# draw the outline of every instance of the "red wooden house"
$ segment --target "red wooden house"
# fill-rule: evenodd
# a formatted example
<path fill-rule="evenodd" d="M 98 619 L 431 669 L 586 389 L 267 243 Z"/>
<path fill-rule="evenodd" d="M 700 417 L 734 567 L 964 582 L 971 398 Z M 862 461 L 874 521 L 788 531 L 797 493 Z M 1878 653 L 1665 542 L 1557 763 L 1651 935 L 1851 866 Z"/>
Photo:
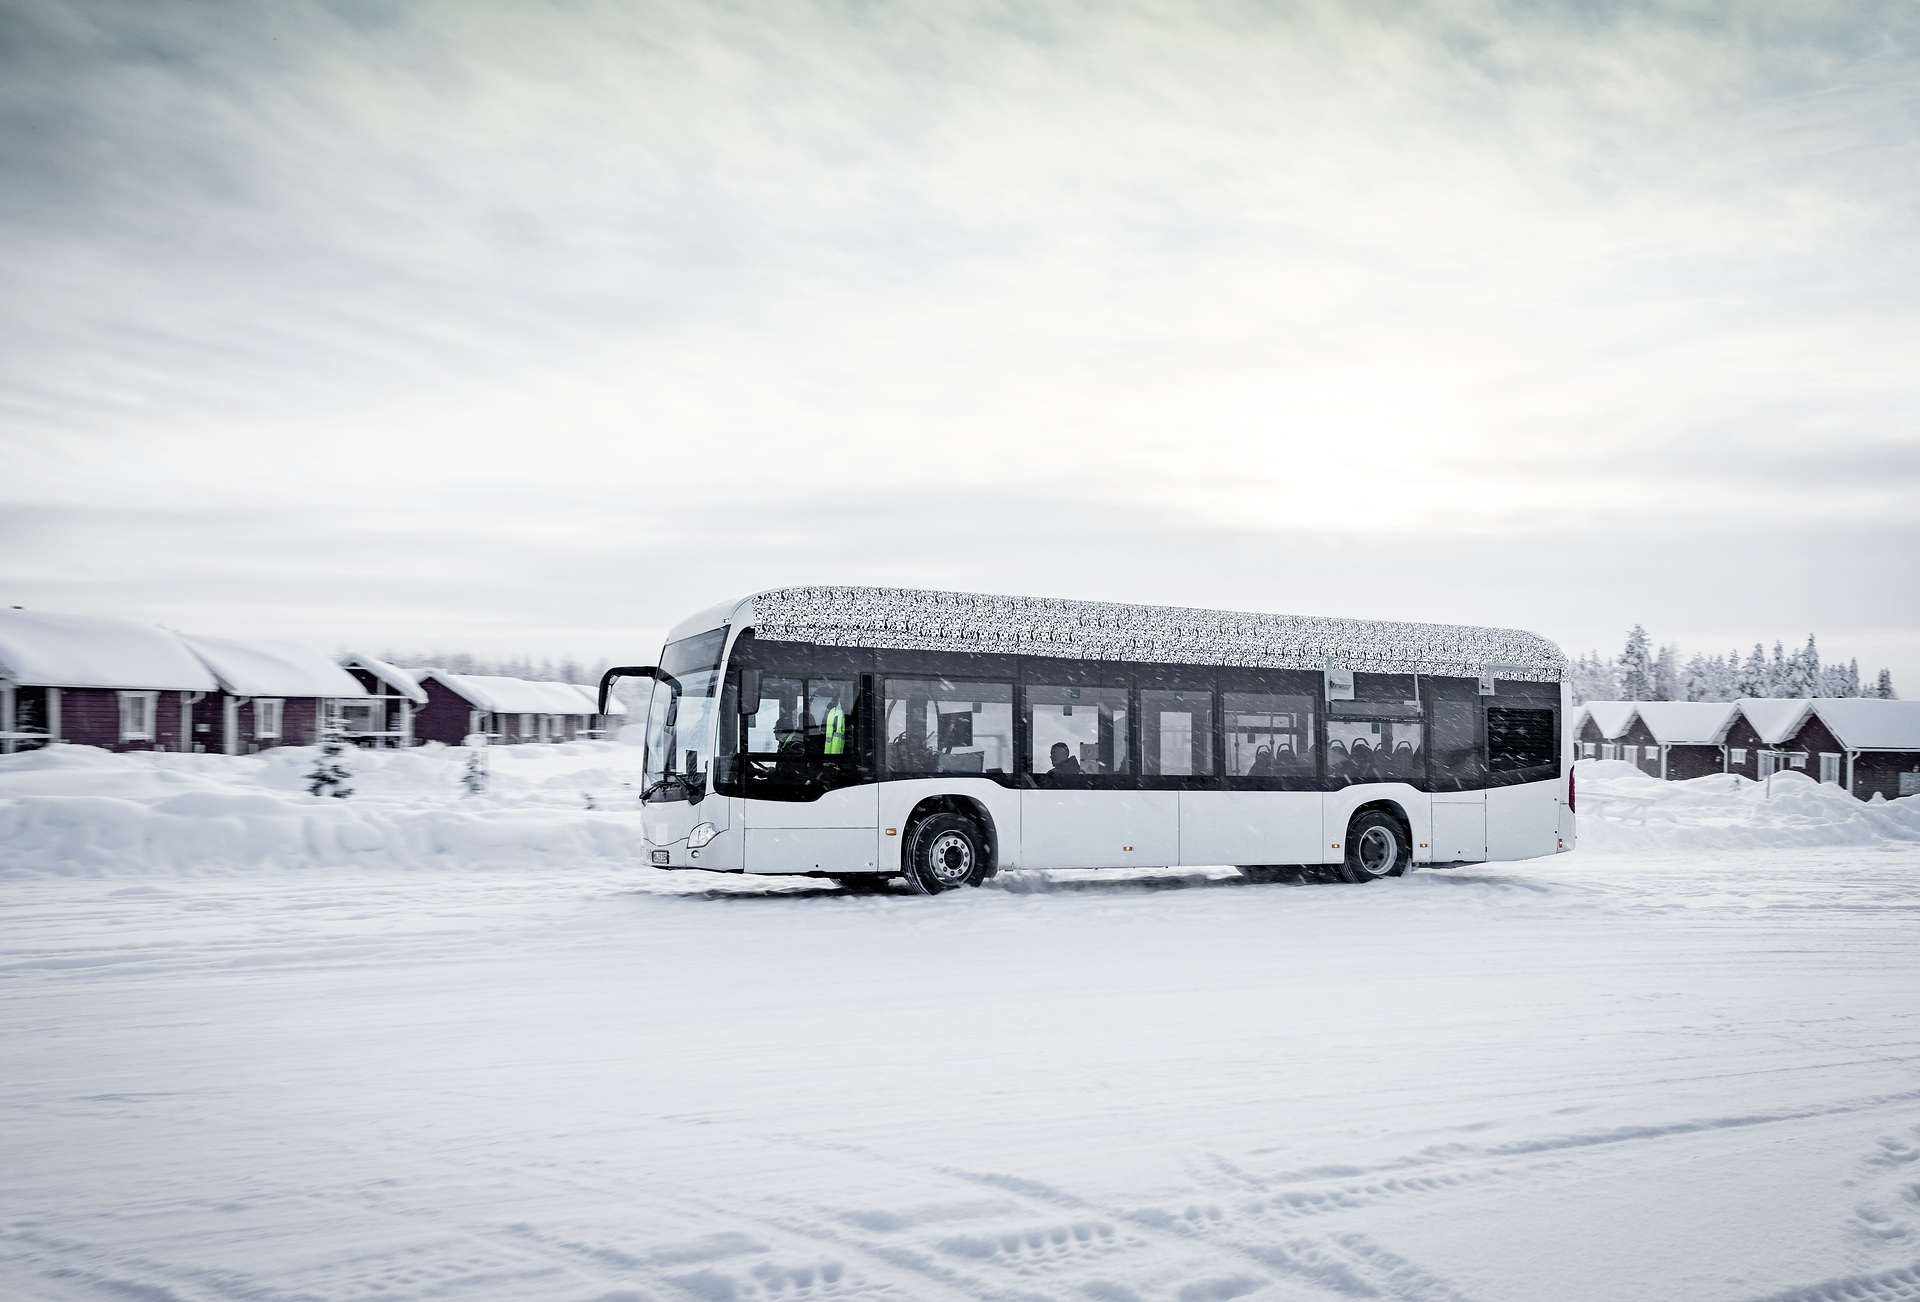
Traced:
<path fill-rule="evenodd" d="M 12 752 L 62 741 L 119 751 L 191 749 L 193 706 L 218 688 L 211 674 L 179 636 L 153 625 L 104 617 L 9 609 L 0 611 L 0 751 Z"/>
<path fill-rule="evenodd" d="M 341 701 L 366 697 L 366 690 L 350 674 L 313 649 L 293 641 L 183 635 L 183 640 L 212 673 L 219 687 L 218 695 L 198 708 L 193 723 L 196 748 L 230 754 L 250 753 L 279 746 L 313 744 L 330 732 Z"/>
<path fill-rule="evenodd" d="M 535 681 L 495 676 L 449 674 L 439 670 L 428 670 L 418 679 L 428 701 L 419 711 L 414 725 L 418 738 L 459 745 L 469 735 L 484 734 L 492 745 L 567 741 L 604 736 L 610 718 L 626 714 L 626 706 L 610 699 L 608 717 L 597 714 L 596 689 L 573 684 Z"/>
<path fill-rule="evenodd" d="M 360 684 L 367 694 L 366 699 L 341 700 L 336 730 L 340 736 L 361 746 L 406 748 L 415 744 L 414 717 L 416 710 L 428 703 L 428 696 L 412 674 L 386 661 L 357 653 L 341 660 L 342 668 Z"/>
<path fill-rule="evenodd" d="M 1679 781 L 1727 771 L 1726 733 L 1737 712 L 1735 702 L 1636 702 L 1636 715 L 1657 748 L 1655 759 L 1657 777 Z"/>
<path fill-rule="evenodd" d="M 1824 783 L 1839 784 L 1860 799 L 1920 794 L 1920 702 L 1862 698 L 1819 698 L 1808 700 L 1764 699 L 1739 702 L 1756 742 L 1752 776 L 1765 777 L 1769 771 L 1800 770 Z"/>

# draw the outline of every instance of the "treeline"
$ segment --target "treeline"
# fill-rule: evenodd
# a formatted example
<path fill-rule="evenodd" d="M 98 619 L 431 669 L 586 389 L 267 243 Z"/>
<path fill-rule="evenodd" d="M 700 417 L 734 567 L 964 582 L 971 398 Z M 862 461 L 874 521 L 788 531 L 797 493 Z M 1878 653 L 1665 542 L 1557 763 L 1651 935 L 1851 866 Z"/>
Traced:
<path fill-rule="evenodd" d="M 584 662 L 569 658 L 559 660 L 524 657 L 487 658 L 467 652 L 445 651 L 433 653 L 386 651 L 381 653 L 381 658 L 408 671 L 436 668 L 448 673 L 510 677 L 534 681 L 565 682 L 586 685 L 596 685 L 600 676 L 611 665 L 610 661 Z"/>
<path fill-rule="evenodd" d="M 1896 698 L 1890 670 L 1882 668 L 1873 683 L 1862 684 L 1857 659 L 1843 664 L 1822 664 L 1815 637 L 1810 634 L 1804 647 L 1790 652 L 1777 640 L 1769 656 L 1759 642 L 1744 658 L 1736 649 L 1723 656 L 1697 653 L 1685 660 L 1677 642 L 1654 648 L 1642 625 L 1634 625 L 1619 656 L 1605 657 L 1595 650 L 1573 660 L 1572 688 L 1575 701 L 1602 700 L 1670 701 L 1723 701 L 1759 697 L 1863 697 Z"/>

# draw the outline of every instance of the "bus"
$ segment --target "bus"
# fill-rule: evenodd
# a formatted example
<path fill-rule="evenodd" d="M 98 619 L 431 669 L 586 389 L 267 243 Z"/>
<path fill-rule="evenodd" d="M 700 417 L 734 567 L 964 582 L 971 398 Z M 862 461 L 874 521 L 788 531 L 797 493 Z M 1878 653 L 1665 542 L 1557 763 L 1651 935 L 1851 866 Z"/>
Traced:
<path fill-rule="evenodd" d="M 999 870 L 1231 866 L 1257 881 L 1304 873 L 1360 884 L 1424 867 L 1525 859 L 1573 850 L 1576 837 L 1567 659 L 1549 639 L 1517 630 L 1295 616 L 891 588 L 841 586 L 776 588 L 709 608 L 672 628 L 655 665 L 611 668 L 600 682 L 602 714 L 612 682 L 627 676 L 653 680 L 643 722 L 643 827 L 649 863 L 660 868 L 828 877 L 855 891 L 901 879 L 921 894 L 977 885 Z"/>

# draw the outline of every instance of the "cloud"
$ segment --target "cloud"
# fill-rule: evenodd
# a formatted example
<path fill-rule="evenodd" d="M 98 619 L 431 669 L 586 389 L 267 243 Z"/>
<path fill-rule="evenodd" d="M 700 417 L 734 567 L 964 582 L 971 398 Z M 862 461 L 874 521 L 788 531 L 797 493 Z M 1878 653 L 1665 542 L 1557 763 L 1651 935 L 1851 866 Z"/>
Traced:
<path fill-rule="evenodd" d="M 647 599 L 701 604 L 760 573 L 875 569 L 873 522 L 922 502 L 1017 501 L 1031 517 L 1148 541 L 1040 544 L 1051 569 L 1025 574 L 1011 551 L 898 547 L 900 580 L 1052 591 L 1051 574 L 1098 594 L 1253 605 L 1341 596 L 1339 557 L 1449 556 L 1467 577 L 1438 586 L 1461 610 L 1506 610 L 1508 551 L 1535 547 L 1609 628 L 1662 604 L 1694 610 L 1698 560 L 1791 521 L 1818 573 L 1852 572 L 1868 544 L 1910 561 L 1916 353 L 1916 17 L 1908 6 L 1288 6 L 501 4 L 211 6 L 164 2 L 14 5 L 0 52 L 0 427 L 11 508 L 91 521 L 86 575 L 58 547 L 11 554 L 15 582 L 191 605 L 211 618 L 351 616 L 355 587 L 311 561 L 313 538 L 379 568 L 381 591 L 434 590 L 439 618 L 528 649 L 595 650 L 593 607 L 551 605 L 552 575 L 626 569 L 679 576 Z M 1202 539 L 1223 537 L 1249 554 L 1318 557 L 1329 578 L 1274 591 L 1233 565 L 1215 583 Z M 1793 626 L 1840 619 L 1828 583 L 1759 592 L 1713 577 Z M 868 530 L 846 548 L 809 515 Z M 140 547 L 157 529 L 194 547 Z"/>

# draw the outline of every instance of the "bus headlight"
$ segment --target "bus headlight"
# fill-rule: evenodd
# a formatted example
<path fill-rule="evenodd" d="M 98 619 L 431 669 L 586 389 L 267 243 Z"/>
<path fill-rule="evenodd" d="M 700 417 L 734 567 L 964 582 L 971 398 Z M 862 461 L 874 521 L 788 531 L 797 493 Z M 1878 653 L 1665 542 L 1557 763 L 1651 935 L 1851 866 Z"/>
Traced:
<path fill-rule="evenodd" d="M 710 822 L 702 822 L 693 828 L 688 837 L 688 845 L 690 849 L 699 849 L 710 843 L 717 834 L 718 829 Z"/>

